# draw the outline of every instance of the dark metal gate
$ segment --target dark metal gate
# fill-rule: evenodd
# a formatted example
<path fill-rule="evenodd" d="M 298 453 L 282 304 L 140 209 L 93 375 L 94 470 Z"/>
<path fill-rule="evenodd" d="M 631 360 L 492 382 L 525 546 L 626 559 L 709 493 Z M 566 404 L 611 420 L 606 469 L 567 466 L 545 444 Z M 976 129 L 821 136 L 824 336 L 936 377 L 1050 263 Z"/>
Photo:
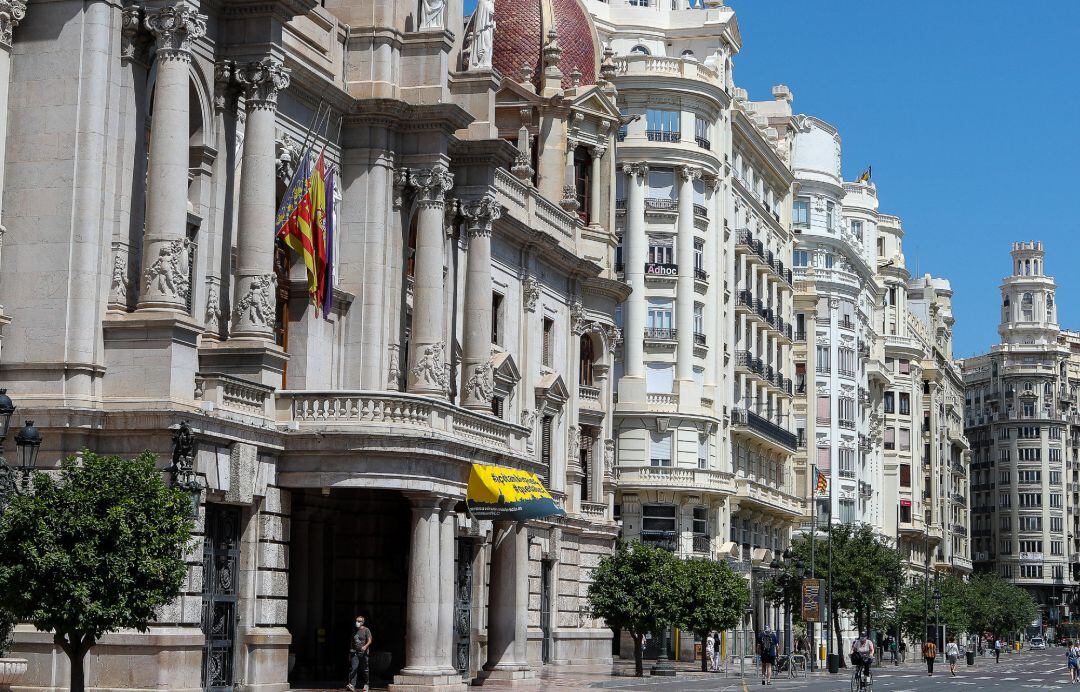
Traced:
<path fill-rule="evenodd" d="M 540 625 L 542 632 L 542 663 L 549 663 L 551 659 L 551 591 L 552 561 L 544 560 L 541 564 L 541 589 L 540 612 Z"/>
<path fill-rule="evenodd" d="M 202 600 L 202 627 L 205 637 L 203 652 L 202 687 L 208 691 L 228 691 L 233 689 L 234 677 L 233 667 L 235 634 L 238 617 L 237 606 L 237 593 L 239 566 L 240 508 L 207 503 L 206 514 L 203 559 L 204 573 Z"/>
<path fill-rule="evenodd" d="M 456 540 L 457 552 L 454 615 L 454 667 L 466 678 L 470 672 L 471 638 L 471 620 L 473 577 L 474 541 L 466 539 Z"/>

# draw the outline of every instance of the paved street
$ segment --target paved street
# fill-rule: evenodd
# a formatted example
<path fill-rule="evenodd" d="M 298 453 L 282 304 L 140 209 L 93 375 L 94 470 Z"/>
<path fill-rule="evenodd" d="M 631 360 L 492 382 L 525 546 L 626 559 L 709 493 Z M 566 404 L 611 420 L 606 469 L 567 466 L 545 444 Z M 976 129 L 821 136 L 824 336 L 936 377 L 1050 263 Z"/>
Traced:
<path fill-rule="evenodd" d="M 1047 651 L 1003 655 L 1000 664 L 995 664 L 992 658 L 979 658 L 974 666 L 968 667 L 961 660 L 956 677 L 950 677 L 947 666 L 936 665 L 934 677 L 927 677 L 924 664 L 910 662 L 900 666 L 887 665 L 875 670 L 874 691 L 903 692 L 928 692 L 942 690 L 998 690 L 1002 692 L 1080 688 L 1069 684 L 1063 648 L 1055 648 Z M 758 677 L 748 677 L 743 681 L 739 679 L 737 667 L 732 675 L 715 674 L 709 675 L 682 669 L 676 678 L 634 678 L 622 677 L 630 672 L 619 663 L 614 680 L 610 671 L 586 671 L 569 669 L 547 669 L 540 689 L 577 690 L 601 689 L 664 692 L 679 690 L 712 690 L 718 692 L 752 692 L 763 688 Z M 816 675 L 796 680 L 783 679 L 775 681 L 772 688 L 778 691 L 825 692 L 849 689 L 851 667 L 834 676 Z"/>

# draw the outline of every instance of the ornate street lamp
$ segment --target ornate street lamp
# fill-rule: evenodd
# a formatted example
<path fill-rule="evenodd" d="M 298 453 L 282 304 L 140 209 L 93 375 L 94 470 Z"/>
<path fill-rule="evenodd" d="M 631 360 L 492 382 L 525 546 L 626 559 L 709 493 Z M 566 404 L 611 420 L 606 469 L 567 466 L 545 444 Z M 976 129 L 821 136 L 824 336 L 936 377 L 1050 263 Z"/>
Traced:
<path fill-rule="evenodd" d="M 15 407 L 11 399 L 8 397 L 6 388 L 0 388 L 0 441 L 6 437 L 8 430 L 11 418 L 15 410 Z"/>
<path fill-rule="evenodd" d="M 42 442 L 42 436 L 36 428 L 33 420 L 25 420 L 25 425 L 16 436 L 16 444 L 20 452 L 20 467 L 22 478 L 22 483 L 24 491 L 27 486 L 30 475 L 36 467 L 38 451 Z"/>
<path fill-rule="evenodd" d="M 187 421 L 182 421 L 173 435 L 172 444 L 172 463 L 170 470 L 172 477 L 172 486 L 181 490 L 188 494 L 190 499 L 189 516 L 193 518 L 197 518 L 203 486 L 194 469 L 195 445 L 194 436 Z"/>
<path fill-rule="evenodd" d="M 14 495 L 25 492 L 31 474 L 36 467 L 37 454 L 42 440 L 41 434 L 33 425 L 33 421 L 27 420 L 26 425 L 15 437 L 20 453 L 19 465 L 15 468 L 9 466 L 3 453 L 3 443 L 8 433 L 11 419 L 16 409 L 11 399 L 7 396 L 6 389 L 0 388 L 0 511 L 7 506 Z M 16 472 L 20 478 L 16 480 Z"/>

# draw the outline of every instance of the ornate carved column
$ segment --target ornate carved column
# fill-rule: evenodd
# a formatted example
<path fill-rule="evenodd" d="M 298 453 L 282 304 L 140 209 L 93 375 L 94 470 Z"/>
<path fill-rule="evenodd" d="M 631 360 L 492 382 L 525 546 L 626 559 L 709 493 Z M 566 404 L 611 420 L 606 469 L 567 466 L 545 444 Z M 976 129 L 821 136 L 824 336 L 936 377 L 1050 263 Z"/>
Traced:
<path fill-rule="evenodd" d="M 428 169 L 409 170 L 408 181 L 415 191 L 418 217 L 414 266 L 412 323 L 408 379 L 408 392 L 446 398 L 449 388 L 449 380 L 446 365 L 446 345 L 444 335 L 444 231 L 445 193 L 453 187 L 453 176 L 444 165 L 438 164 Z"/>
<path fill-rule="evenodd" d="M 272 340 L 276 305 L 276 281 L 273 267 L 276 181 L 275 130 L 277 93 L 289 85 L 289 72 L 275 59 L 267 57 L 259 61 L 236 66 L 235 79 L 243 87 L 247 112 L 239 191 L 237 234 L 237 263 L 231 336 L 244 337 Z"/>
<path fill-rule="evenodd" d="M 469 241 L 464 296 L 463 384 L 461 405 L 470 409 L 490 411 L 494 385 L 491 361 L 492 289 L 491 260 L 491 238 L 493 222 L 501 216 L 502 209 L 493 196 L 487 196 L 463 205 L 463 212 L 468 224 Z"/>
<path fill-rule="evenodd" d="M 412 503 L 412 534 L 409 552 L 406 614 L 406 665 L 400 674 L 404 676 L 419 676 L 436 675 L 441 672 L 440 662 L 436 660 L 437 627 L 432 624 L 438 620 L 440 591 L 439 586 L 440 511 L 438 498 L 430 495 L 409 496 Z"/>
<path fill-rule="evenodd" d="M 146 16 L 145 26 L 157 39 L 157 75 L 154 91 L 153 121 L 151 130 L 143 256 L 143 275 L 138 308 L 185 311 L 190 291 L 187 222 L 189 146 L 189 75 L 192 44 L 206 33 L 205 19 L 188 5 L 178 4 L 160 9 Z"/>

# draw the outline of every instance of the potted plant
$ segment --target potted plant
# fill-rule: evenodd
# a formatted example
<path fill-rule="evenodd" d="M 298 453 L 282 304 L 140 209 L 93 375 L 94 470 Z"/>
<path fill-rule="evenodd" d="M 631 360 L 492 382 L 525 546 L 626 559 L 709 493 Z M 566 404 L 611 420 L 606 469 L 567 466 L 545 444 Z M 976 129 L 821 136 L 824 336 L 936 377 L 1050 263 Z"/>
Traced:
<path fill-rule="evenodd" d="M 14 640 L 13 635 L 16 620 L 6 611 L 0 609 L 0 690 L 9 690 L 11 685 L 15 684 L 25 675 L 28 665 L 28 660 L 21 658 L 8 657 L 7 654 Z"/>

